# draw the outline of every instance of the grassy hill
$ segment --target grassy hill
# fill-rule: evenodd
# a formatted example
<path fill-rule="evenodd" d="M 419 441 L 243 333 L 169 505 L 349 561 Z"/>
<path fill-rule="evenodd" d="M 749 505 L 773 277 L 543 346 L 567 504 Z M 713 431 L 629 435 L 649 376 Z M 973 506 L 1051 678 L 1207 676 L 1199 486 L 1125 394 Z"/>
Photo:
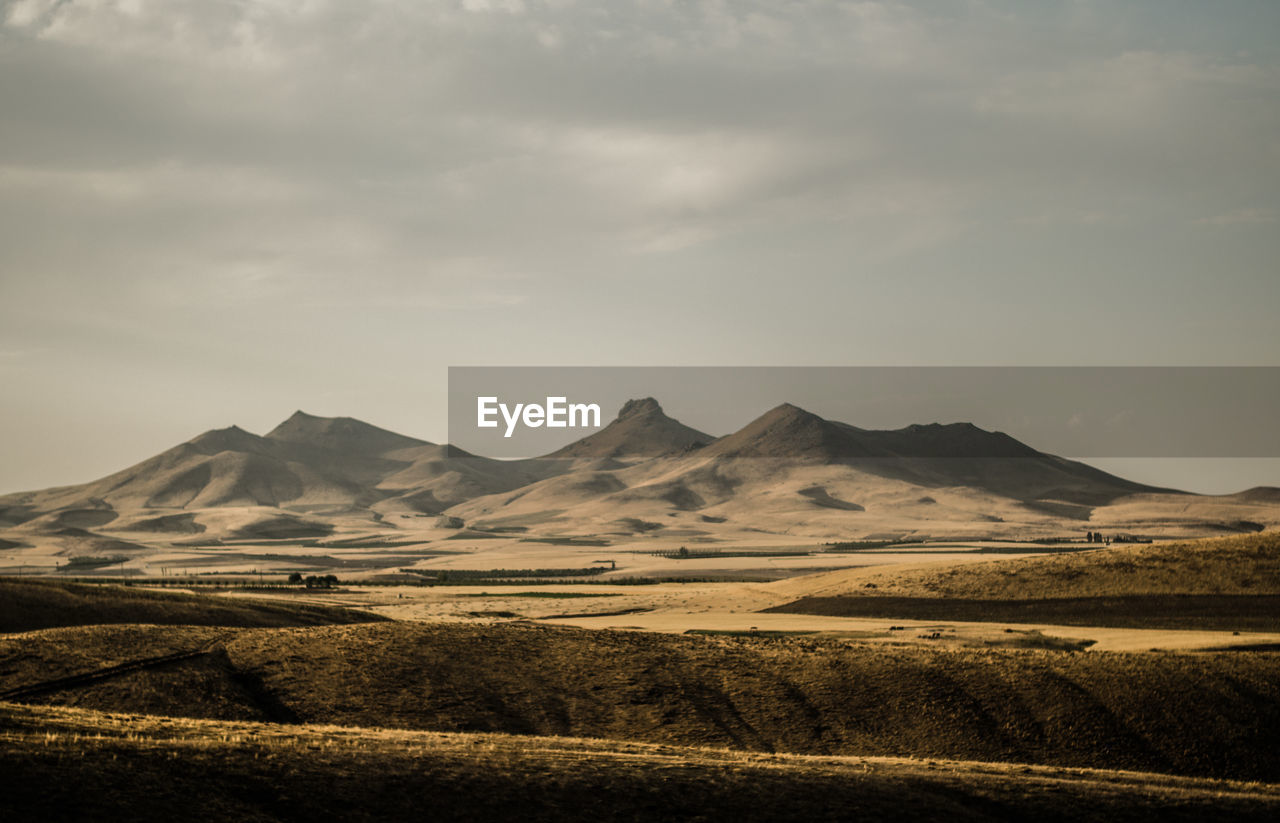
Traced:
<path fill-rule="evenodd" d="M 109 682 L 47 694 L 33 700 L 108 710 L 413 729 L 626 739 L 676 745 L 723 746 L 749 751 L 929 757 L 1124 769 L 1255 780 L 1280 780 L 1280 752 L 1273 743 L 1280 726 L 1280 653 L 1132 654 L 850 646 L 838 642 L 678 636 L 511 625 L 478 626 L 386 623 L 279 630 L 226 630 L 218 652 L 163 668 L 134 672 Z M 90 668 L 89 651 L 101 645 L 104 666 L 142 650 L 207 646 L 209 629 L 177 627 L 104 627 L 53 630 L 0 640 L 0 667 L 7 688 Z"/>
<path fill-rule="evenodd" d="M 1094 550 L 950 567 L 942 571 L 920 570 L 864 577 L 859 583 L 873 582 L 877 586 L 867 594 L 950 598 L 955 597 L 1011 599 L 1090 597 L 1144 594 L 1280 594 L 1280 531 L 1241 536 L 1154 544 L 1119 544 Z"/>
<path fill-rule="evenodd" d="M 920 568 L 879 573 L 853 569 L 779 583 L 797 593 L 797 600 L 768 611 L 847 616 L 1051 623 L 1162 628 L 1261 630 L 1280 630 L 1280 532 L 1266 532 L 1255 535 L 1148 545 L 1118 545 L 1090 551 L 935 568 Z"/>
<path fill-rule="evenodd" d="M 831 617 L 851 617 L 950 622 L 1009 623 L 1196 631 L 1280 632 L 1280 595 L 1138 595 L 1073 598 L 1035 598 L 1015 600 L 851 595 L 853 596 L 807 597 L 762 611 L 767 612 L 820 615 Z"/>
<path fill-rule="evenodd" d="M 20 632 L 53 627 L 104 624 L 144 623 L 176 625 L 251 627 L 280 627 L 381 621 L 382 617 L 353 610 L 302 604 L 272 603 L 243 599 L 151 590 L 113 585 L 79 584 L 58 581 L 0 578 L 0 632 Z"/>
<path fill-rule="evenodd" d="M 1280 791 L 1273 787 L 1138 774 L 962 762 L 930 762 L 875 758 L 808 758 L 623 742 L 179 720 L 0 704 L 0 765 L 8 786 L 0 795 L 0 817 L 7 819 L 116 819 L 126 812 L 130 820 L 243 820 L 284 821 L 402 819 L 526 821 L 585 819 L 604 821 L 685 820 L 1076 820 L 1080 819 L 1273 820 L 1280 811 Z"/>

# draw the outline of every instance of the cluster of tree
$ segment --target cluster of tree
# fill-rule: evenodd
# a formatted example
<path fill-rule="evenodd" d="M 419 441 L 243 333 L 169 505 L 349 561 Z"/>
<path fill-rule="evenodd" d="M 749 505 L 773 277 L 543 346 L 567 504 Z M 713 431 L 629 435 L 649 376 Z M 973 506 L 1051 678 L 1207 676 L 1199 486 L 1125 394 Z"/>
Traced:
<path fill-rule="evenodd" d="M 1110 537 L 1105 537 L 1102 533 L 1087 532 L 1086 542 L 1091 543 L 1104 543 L 1109 544 L 1113 542 L 1118 543 L 1150 543 L 1153 541 L 1149 538 L 1144 538 L 1126 534 L 1116 534 Z"/>
<path fill-rule="evenodd" d="M 304 578 L 302 574 L 295 572 L 289 575 L 288 582 L 295 585 L 305 585 L 307 589 L 318 588 L 331 588 L 339 583 L 338 578 L 332 574 L 320 576 L 312 575 Z"/>

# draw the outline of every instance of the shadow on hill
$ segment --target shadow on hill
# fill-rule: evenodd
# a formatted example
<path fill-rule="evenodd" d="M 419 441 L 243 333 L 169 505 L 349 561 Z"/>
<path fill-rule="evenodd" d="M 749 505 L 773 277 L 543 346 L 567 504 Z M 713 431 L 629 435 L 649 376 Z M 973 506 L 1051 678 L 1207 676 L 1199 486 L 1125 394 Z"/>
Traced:
<path fill-rule="evenodd" d="M 872 759 L 818 760 L 622 742 L 427 734 L 379 730 L 265 726 L 258 724 L 182 721 L 0 705 L 0 721 L 13 741 L 0 750 L 0 768 L 8 780 L 0 802 L 0 819 L 97 820 L 127 818 L 135 821 L 280 820 L 602 821 L 738 820 L 859 821 L 955 820 L 1274 820 L 1280 797 L 1273 788 L 1109 772 L 1064 772 L 994 764 L 905 762 Z"/>
<path fill-rule="evenodd" d="M 855 596 L 806 597 L 762 611 L 829 616 L 1009 623 L 1036 623 L 1123 628 L 1244 631 L 1280 631 L 1280 595 L 1215 595 L 1153 594 L 1066 598 L 1048 598 L 1005 600 L 944 597 Z"/>
<path fill-rule="evenodd" d="M 296 717 L 300 722 L 409 729 L 604 738 L 809 754 L 886 755 L 1114 768 L 1265 781 L 1280 779 L 1280 754 L 1273 741 L 1280 724 L 1280 655 L 1267 653 L 1176 655 L 871 647 L 808 639 L 739 639 L 505 625 L 386 623 L 277 630 L 228 630 L 224 642 L 231 679 L 220 673 L 216 686 L 163 681 L 182 672 L 160 670 L 128 687 L 103 684 L 47 696 L 44 700 L 125 712 L 162 711 L 202 717 Z M 80 654 L 78 668 L 94 667 L 84 656 L 100 641 L 117 652 L 147 643 L 163 649 L 190 648 L 210 630 L 193 627 L 101 627 L 51 631 L 0 641 L 0 668 L 15 678 L 67 668 L 63 661 Z"/>
<path fill-rule="evenodd" d="M 7 633 L 66 626 L 133 623 L 178 625 L 244 627 L 287 627 L 384 621 L 381 616 L 349 609 L 300 604 L 258 602 L 240 599 L 148 590 L 112 585 L 0 578 L 0 632 Z"/>

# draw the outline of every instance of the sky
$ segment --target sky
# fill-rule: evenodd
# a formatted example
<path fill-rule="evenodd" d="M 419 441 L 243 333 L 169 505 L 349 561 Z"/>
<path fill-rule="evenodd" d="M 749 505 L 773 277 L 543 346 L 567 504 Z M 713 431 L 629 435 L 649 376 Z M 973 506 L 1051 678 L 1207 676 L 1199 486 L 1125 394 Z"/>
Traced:
<path fill-rule="evenodd" d="M 1272 0 L 1121 2 L 777 2 L 274 0 L 267 2 L 0 0 L 0 492 L 93 480 L 216 426 L 266 431 L 295 411 L 350 416 L 437 442 L 446 436 L 447 367 L 479 365 L 1280 365 L 1280 5 Z"/>

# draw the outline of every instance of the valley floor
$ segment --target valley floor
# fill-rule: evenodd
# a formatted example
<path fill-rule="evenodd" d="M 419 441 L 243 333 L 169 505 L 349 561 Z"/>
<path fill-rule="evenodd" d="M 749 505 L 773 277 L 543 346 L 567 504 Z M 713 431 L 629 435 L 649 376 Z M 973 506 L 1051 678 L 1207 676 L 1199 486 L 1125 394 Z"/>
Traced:
<path fill-rule="evenodd" d="M 396 620 L 479 623 L 531 620 L 552 625 L 674 633 L 701 632 L 813 634 L 859 642 L 1025 648 L 1028 633 L 1069 640 L 1096 651 L 1184 651 L 1280 645 L 1280 612 L 1273 603 L 1237 603 L 1233 612 L 1223 611 L 1219 602 L 1201 618 L 1175 603 L 1139 603 L 1119 616 L 1101 611 L 1092 599 L 1082 599 L 1054 611 L 1034 602 L 1020 610 L 999 602 L 968 604 L 949 599 L 859 598 L 855 608 L 833 597 L 830 609 L 822 601 L 809 608 L 804 600 L 792 607 L 795 587 L 774 583 L 672 583 L 622 587 L 609 584 L 460 586 L 351 588 L 335 592 L 281 595 L 269 592 L 238 594 L 259 599 L 361 609 Z M 1071 622 L 1055 622 L 1054 614 Z"/>

